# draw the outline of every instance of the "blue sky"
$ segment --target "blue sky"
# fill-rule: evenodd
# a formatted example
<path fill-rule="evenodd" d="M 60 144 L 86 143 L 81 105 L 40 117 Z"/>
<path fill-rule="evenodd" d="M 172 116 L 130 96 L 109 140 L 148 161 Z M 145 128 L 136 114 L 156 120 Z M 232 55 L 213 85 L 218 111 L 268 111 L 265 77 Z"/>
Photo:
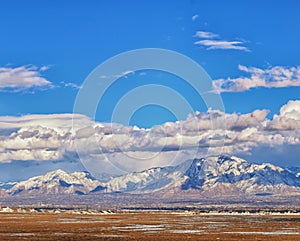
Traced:
<path fill-rule="evenodd" d="M 213 80 L 212 92 L 221 96 L 225 107 L 224 114 L 213 113 L 227 118 L 230 134 L 226 138 L 231 139 L 225 152 L 239 155 L 254 161 L 272 161 L 277 164 L 288 165 L 299 165 L 299 157 L 300 96 L 300 17 L 299 13 L 300 5 L 299 0 L 273 1 L 246 0 L 208 1 L 197 0 L 136 1 L 106 0 L 74 1 L 68 0 L 58 1 L 13 0 L 1 2 L 0 14 L 0 162 L 15 161 L 57 161 L 74 158 L 74 151 L 67 140 L 71 135 L 64 126 L 65 121 L 71 121 L 68 113 L 72 113 L 76 96 L 87 76 L 100 64 L 112 57 L 123 52 L 141 48 L 161 48 L 175 51 L 191 58 L 203 67 Z M 194 117 L 204 126 L 208 117 L 205 113 L 208 108 L 198 94 L 179 78 L 170 74 L 153 70 L 131 73 L 129 68 L 128 75 L 122 77 L 110 87 L 99 103 L 96 115 L 96 122 L 110 122 L 112 113 L 117 102 L 129 91 L 137 87 L 149 84 L 164 85 L 178 92 L 187 99 L 194 111 L 201 111 L 181 120 L 188 137 L 196 135 L 192 130 L 195 128 Z M 168 109 L 158 106 L 147 106 L 137 111 L 128 123 L 142 128 L 121 129 L 130 136 L 135 136 L 133 143 L 144 140 L 146 133 L 142 127 L 149 128 L 157 125 L 170 136 L 175 136 L 177 129 L 175 115 Z M 110 142 L 103 142 L 103 148 L 110 150 L 119 150 Z M 198 133 L 203 143 L 216 137 L 214 132 L 208 137 Z M 94 129 L 106 134 L 106 128 L 95 123 Z M 54 137 L 53 144 L 49 139 L 47 144 L 40 140 L 46 136 Z M 162 133 L 154 128 L 150 129 L 158 136 Z M 136 150 L 133 146 L 124 148 L 128 151 Z M 159 141 L 149 149 L 160 147 Z M 62 114 L 48 117 L 42 114 Z M 176 143 L 172 142 L 168 148 L 172 149 Z M 33 122 L 37 131 L 31 130 Z M 187 140 L 187 149 L 192 144 Z M 173 124 L 162 124 L 171 120 Z"/>
<path fill-rule="evenodd" d="M 291 67 L 299 65 L 300 43 L 300 30 L 298 26 L 300 19 L 298 12 L 300 6 L 299 1 L 288 1 L 130 1 L 46 1 L 42 3 L 38 1 L 11 1 L 3 3 L 0 11 L 1 41 L 0 67 L 17 67 L 29 65 L 40 67 L 48 65 L 49 69 L 40 73 L 56 87 L 44 90 L 31 89 L 18 92 L 1 92 L 0 115 L 18 115 L 34 113 L 71 113 L 78 89 L 64 86 L 62 82 L 80 85 L 86 77 L 98 64 L 119 53 L 138 48 L 164 48 L 177 51 L 190 57 L 203 66 L 212 79 L 243 76 L 237 65 L 251 66 L 263 69 L 273 66 Z M 278 112 L 280 107 L 290 99 L 298 99 L 300 87 L 288 87 L 277 89 L 260 88 L 236 93 L 222 93 L 226 111 L 244 113 L 260 108 L 270 109 L 270 115 Z M 248 51 L 229 49 L 208 49 L 204 46 L 194 44 L 200 38 L 194 37 L 197 31 L 210 32 L 218 35 L 220 39 L 228 41 L 241 41 Z M 168 113 L 163 113 L 157 108 L 148 108 L 143 114 L 151 112 L 162 113 L 150 122 L 144 123 L 142 116 L 137 113 L 135 123 L 144 126 L 161 123 L 172 118 Z M 99 121 L 109 121 L 109 114 L 103 113 L 96 116 Z M 193 103 L 196 109 L 203 110 L 201 105 Z M 160 82 L 152 79 L 147 81 Z M 125 85 L 132 85 L 129 81 Z"/>

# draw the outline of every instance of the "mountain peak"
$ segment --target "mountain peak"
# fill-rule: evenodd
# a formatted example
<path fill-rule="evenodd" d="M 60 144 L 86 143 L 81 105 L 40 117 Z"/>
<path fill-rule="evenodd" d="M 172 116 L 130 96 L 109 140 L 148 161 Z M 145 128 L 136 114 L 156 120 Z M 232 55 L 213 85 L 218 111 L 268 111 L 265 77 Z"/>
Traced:
<path fill-rule="evenodd" d="M 51 171 L 45 174 L 44 176 L 50 177 L 57 176 L 67 175 L 69 174 L 65 171 L 61 169 L 56 169 L 58 170 Z M 40 175 L 39 177 L 41 177 Z"/>
<path fill-rule="evenodd" d="M 68 193 L 72 193 L 76 192 L 84 194 L 88 193 L 97 188 L 102 187 L 102 183 L 99 181 L 94 179 L 89 173 L 85 172 L 80 172 L 68 173 L 60 169 L 53 171 L 49 172 L 42 176 L 37 176 L 24 181 L 18 183 L 8 191 L 13 194 L 24 193 Z"/>
<path fill-rule="evenodd" d="M 297 176 L 282 168 L 268 163 L 260 164 L 250 163 L 243 159 L 233 156 L 212 156 L 206 158 L 196 159 L 193 161 L 190 167 L 185 174 L 188 177 L 183 184 L 183 189 L 188 189 L 192 188 L 204 190 L 220 184 L 229 186 L 227 185 L 231 184 L 236 187 L 239 186 L 246 192 L 255 191 L 254 185 L 262 188 L 268 186 L 273 190 L 272 186 L 285 185 L 289 186 L 300 187 L 300 180 Z"/>
<path fill-rule="evenodd" d="M 101 182 L 92 177 L 88 172 L 80 172 L 68 173 L 60 169 L 48 173 L 43 176 L 38 176 L 15 184 L 8 192 L 13 195 L 21 193 L 28 194 L 70 193 L 87 194 L 100 191 L 113 192 L 145 193 L 156 192 L 174 193 L 182 191 L 188 192 L 192 188 L 206 195 L 234 195 L 264 193 L 284 194 L 289 193 L 300 193 L 300 179 L 298 170 L 293 172 L 268 163 L 258 164 L 247 162 L 246 160 L 233 156 L 221 155 L 185 161 L 176 166 L 157 167 L 139 172 L 128 173 L 128 174 L 110 179 L 105 182 Z"/>

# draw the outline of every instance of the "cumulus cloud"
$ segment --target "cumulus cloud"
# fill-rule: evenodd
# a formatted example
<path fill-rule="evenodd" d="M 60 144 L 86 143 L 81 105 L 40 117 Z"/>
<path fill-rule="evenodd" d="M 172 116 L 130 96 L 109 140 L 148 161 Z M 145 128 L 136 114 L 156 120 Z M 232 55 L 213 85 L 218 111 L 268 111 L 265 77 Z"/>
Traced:
<path fill-rule="evenodd" d="M 268 88 L 281 88 L 293 86 L 300 86 L 300 66 L 294 67 L 289 67 L 277 66 L 265 69 L 258 68 L 252 67 L 247 67 L 239 64 L 238 68 L 250 76 L 244 77 L 244 76 L 236 78 L 218 79 L 213 81 L 213 90 L 218 93 L 225 92 L 239 92 L 246 91 L 250 89 L 261 87 Z"/>
<path fill-rule="evenodd" d="M 280 110 L 280 114 L 278 115 L 275 114 L 272 121 L 268 124 L 268 128 L 272 130 L 300 130 L 300 103 L 299 99 L 294 101 L 289 101 L 286 105 L 282 106 Z"/>
<path fill-rule="evenodd" d="M 274 115 L 272 119 L 267 118 L 268 110 L 255 110 L 250 113 L 241 114 L 237 113 L 227 113 L 210 109 L 206 112 L 196 112 L 189 115 L 186 119 L 175 122 L 170 122 L 148 129 L 141 128 L 134 126 L 124 126 L 119 124 L 95 122 L 84 116 L 68 114 L 42 115 L 32 115 L 17 117 L 0 117 L 0 125 L 2 129 L 0 133 L 0 162 L 7 162 L 17 160 L 27 161 L 34 160 L 38 161 L 61 160 L 68 158 L 81 158 L 86 161 L 85 165 L 94 169 L 100 166 L 104 170 L 109 167 L 110 172 L 115 167 L 116 171 L 142 170 L 150 167 L 177 164 L 188 159 L 211 154 L 231 154 L 240 155 L 251 154 L 253 149 L 263 146 L 267 148 L 278 148 L 282 149 L 286 146 L 300 146 L 300 100 L 293 100 L 282 106 L 279 113 Z M 76 126 L 72 129 L 72 121 L 74 117 Z"/>
<path fill-rule="evenodd" d="M 55 131 L 55 130 L 38 126 L 27 128 L 22 128 L 17 131 L 10 134 L 10 135 L 0 139 L 0 151 L 1 149 L 0 161 L 25 160 L 23 161 L 30 160 L 42 161 L 45 160 L 58 160 L 62 158 L 64 153 L 64 143 L 67 138 L 66 138 Z"/>
<path fill-rule="evenodd" d="M 201 45 L 207 47 L 208 50 L 220 49 L 229 50 L 229 49 L 233 50 L 250 51 L 245 45 L 244 47 L 245 42 L 243 41 L 229 41 L 220 39 L 218 34 L 213 33 L 211 32 L 201 31 L 197 31 L 195 35 L 195 37 L 197 37 L 201 39 L 202 40 L 195 41 L 194 44 L 197 45 Z"/>
<path fill-rule="evenodd" d="M 36 88 L 45 89 L 54 87 L 52 83 L 44 77 L 42 76 L 42 72 L 47 70 L 49 66 L 43 66 L 39 68 L 33 65 L 28 65 L 26 66 L 22 66 L 14 68 L 10 67 L 0 67 L 0 91 L 10 91 L 17 92 L 28 89 Z"/>
<path fill-rule="evenodd" d="M 150 129 L 118 125 L 106 125 L 89 128 L 84 127 L 78 131 L 74 137 L 80 139 L 77 143 L 81 149 L 80 151 L 87 153 L 93 153 L 94 158 L 93 163 L 98 158 L 99 162 L 104 162 L 105 157 L 123 170 L 130 170 L 128 169 L 140 170 L 151 167 L 175 164 L 188 159 L 209 154 L 218 154 L 225 153 L 238 155 L 243 154 L 251 154 L 252 149 L 261 146 L 272 147 L 294 145 L 300 145 L 298 126 L 293 126 L 294 130 L 288 129 L 275 130 L 272 126 L 276 120 L 276 114 L 272 120 L 267 119 L 268 110 L 254 110 L 253 112 L 244 114 L 232 113 L 226 113 L 216 110 L 209 110 L 205 113 L 197 112 L 191 114 L 184 120 L 173 122 L 168 122 Z M 282 108 L 279 115 L 286 115 L 293 119 L 299 115 L 300 100 L 295 102 L 290 102 Z M 96 143 L 91 137 L 92 134 L 98 142 Z"/>

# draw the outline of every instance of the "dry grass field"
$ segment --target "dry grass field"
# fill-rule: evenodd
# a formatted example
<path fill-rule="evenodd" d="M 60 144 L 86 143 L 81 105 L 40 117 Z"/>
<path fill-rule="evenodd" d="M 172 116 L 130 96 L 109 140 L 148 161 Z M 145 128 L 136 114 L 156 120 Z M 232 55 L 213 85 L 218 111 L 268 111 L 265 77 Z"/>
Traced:
<path fill-rule="evenodd" d="M 140 212 L 138 213 L 122 213 L 102 215 L 49 214 L 11 213 L 4 213 L 0 214 L 0 240 L 71 240 L 139 240 L 231 240 L 268 240 L 273 241 L 300 240 L 300 215 L 219 215 L 197 214 L 174 213 L 168 212 L 163 213 L 147 212 Z"/>

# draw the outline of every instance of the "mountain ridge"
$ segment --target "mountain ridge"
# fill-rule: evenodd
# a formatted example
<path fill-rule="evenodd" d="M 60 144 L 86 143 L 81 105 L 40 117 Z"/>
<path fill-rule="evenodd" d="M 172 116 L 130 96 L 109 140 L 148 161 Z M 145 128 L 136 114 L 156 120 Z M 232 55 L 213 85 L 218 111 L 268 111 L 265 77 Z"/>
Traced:
<path fill-rule="evenodd" d="M 87 172 L 78 172 L 68 173 L 60 169 L 16 183 L 4 192 L 8 195 L 13 196 L 25 194 L 72 194 L 87 195 L 93 193 L 130 193 L 134 194 L 153 193 L 158 193 L 166 195 L 185 193 L 186 196 L 190 193 L 201 193 L 208 196 L 229 195 L 257 195 L 265 193 L 277 195 L 300 194 L 300 178 L 298 173 L 269 163 L 258 164 L 250 163 L 243 159 L 238 157 L 221 155 L 189 160 L 175 166 L 157 167 L 138 172 L 129 173 L 121 176 L 112 178 L 106 182 L 101 182 L 93 177 Z"/>

